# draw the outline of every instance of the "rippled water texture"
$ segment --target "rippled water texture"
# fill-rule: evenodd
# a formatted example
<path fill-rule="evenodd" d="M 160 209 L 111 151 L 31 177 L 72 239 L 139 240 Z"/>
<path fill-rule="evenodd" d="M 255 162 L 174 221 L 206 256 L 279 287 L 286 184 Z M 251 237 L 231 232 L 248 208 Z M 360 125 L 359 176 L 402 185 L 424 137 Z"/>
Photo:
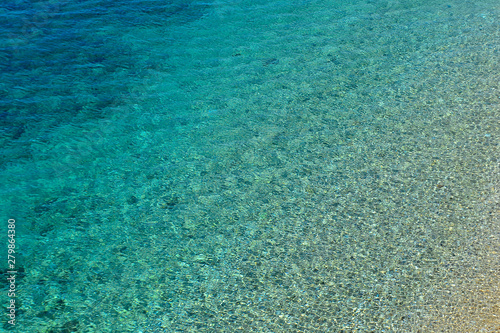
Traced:
<path fill-rule="evenodd" d="M 8 1 L 0 4 L 0 202 L 3 234 L 7 235 L 7 219 L 16 219 L 16 327 L 3 320 L 3 329 L 21 332 L 495 332 L 499 329 L 499 264 L 498 177 L 500 9 L 496 1 L 294 1 L 66 1 Z M 10 302 L 6 283 L 1 304 Z M 1 273 L 8 275 L 5 261 Z"/>

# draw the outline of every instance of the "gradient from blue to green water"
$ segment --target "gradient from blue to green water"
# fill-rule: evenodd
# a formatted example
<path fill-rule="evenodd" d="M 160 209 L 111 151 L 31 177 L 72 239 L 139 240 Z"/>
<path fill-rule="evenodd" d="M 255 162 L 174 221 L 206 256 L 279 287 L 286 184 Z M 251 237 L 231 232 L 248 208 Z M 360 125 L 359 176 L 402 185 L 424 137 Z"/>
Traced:
<path fill-rule="evenodd" d="M 25 271 L 18 277 L 18 332 L 404 332 L 433 331 L 467 332 L 479 327 L 495 328 L 492 315 L 498 267 L 497 172 L 498 140 L 499 6 L 493 1 L 476 2 L 398 1 L 244 1 L 234 2 L 212 1 L 11 1 L 1 5 L 0 162 L 2 220 L 17 219 L 18 267 Z"/>

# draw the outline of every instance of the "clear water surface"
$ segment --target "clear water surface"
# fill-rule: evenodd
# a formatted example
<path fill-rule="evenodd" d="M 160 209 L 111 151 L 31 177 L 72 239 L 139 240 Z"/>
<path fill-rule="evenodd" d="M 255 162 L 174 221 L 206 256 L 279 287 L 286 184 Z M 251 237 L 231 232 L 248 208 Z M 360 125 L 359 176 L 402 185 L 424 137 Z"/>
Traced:
<path fill-rule="evenodd" d="M 369 0 L 240 1 L 66 0 L 4 1 L 0 6 L 0 153 L 2 235 L 7 236 L 7 219 L 16 219 L 17 323 L 14 328 L 4 318 L 2 330 L 24 332 L 493 332 L 498 329 L 499 259 L 498 187 L 500 8 L 497 1 Z M 9 302 L 4 282 L 2 304 Z M 8 269 L 6 260 L 1 267 L 5 277 Z"/>

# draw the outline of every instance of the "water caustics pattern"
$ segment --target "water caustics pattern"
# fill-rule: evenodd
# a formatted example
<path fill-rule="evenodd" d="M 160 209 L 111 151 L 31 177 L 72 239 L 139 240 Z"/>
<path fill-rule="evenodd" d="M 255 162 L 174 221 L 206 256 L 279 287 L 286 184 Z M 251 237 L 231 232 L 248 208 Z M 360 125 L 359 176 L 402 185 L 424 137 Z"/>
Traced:
<path fill-rule="evenodd" d="M 499 218 L 500 6 L 497 1 L 371 0 L 236 1 L 84 0 L 5 0 L 0 6 L 0 191 L 1 233 L 7 237 L 7 219 L 16 219 L 17 310 L 15 327 L 3 316 L 1 331 L 32 332 L 229 332 L 498 332 L 500 328 L 500 231 Z M 1 305 L 9 302 L 6 282 L 0 294 Z M 2 276 L 8 276 L 7 261 L 1 263 Z"/>

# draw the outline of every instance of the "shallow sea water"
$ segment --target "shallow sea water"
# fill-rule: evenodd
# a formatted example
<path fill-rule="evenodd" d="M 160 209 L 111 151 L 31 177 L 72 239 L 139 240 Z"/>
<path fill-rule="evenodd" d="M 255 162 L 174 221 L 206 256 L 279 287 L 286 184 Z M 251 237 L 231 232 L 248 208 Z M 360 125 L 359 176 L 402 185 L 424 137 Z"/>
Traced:
<path fill-rule="evenodd" d="M 61 1 L 49 0 L 29 2 L 11 1 L 1 6 L 0 159 L 2 231 L 7 236 L 7 219 L 16 219 L 17 321 L 15 328 L 2 321 L 3 331 L 36 332 L 495 332 L 500 329 L 498 188 L 500 8 L 496 1 L 299 1 L 292 4 L 281 1 Z M 6 283 L 1 294 L 2 305 L 8 302 Z"/>

